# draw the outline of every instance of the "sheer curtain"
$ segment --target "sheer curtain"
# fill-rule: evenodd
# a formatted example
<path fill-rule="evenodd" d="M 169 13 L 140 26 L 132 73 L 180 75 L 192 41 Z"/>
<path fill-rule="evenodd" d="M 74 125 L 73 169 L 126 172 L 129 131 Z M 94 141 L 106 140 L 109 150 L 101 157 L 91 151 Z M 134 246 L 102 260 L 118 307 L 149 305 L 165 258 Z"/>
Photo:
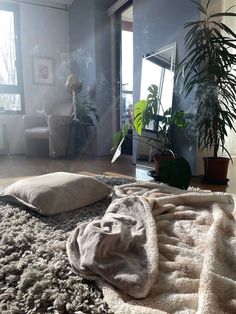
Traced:
<path fill-rule="evenodd" d="M 236 134 L 233 130 L 229 130 L 227 139 L 226 140 L 226 147 L 230 153 L 233 157 L 236 157 Z M 224 17 L 223 19 L 223 23 L 227 25 L 229 27 L 236 33 L 236 18 L 234 17 Z M 221 0 L 222 6 L 222 8 L 224 11 L 231 7 L 235 5 L 235 0 Z M 236 67 L 235 67 L 230 71 L 232 71 L 235 76 L 236 74 Z M 236 7 L 234 7 L 229 11 L 236 13 Z M 232 53 L 236 54 L 236 49 L 230 48 L 232 49 Z M 234 124 L 235 130 L 236 128 L 236 122 L 235 120 Z"/>

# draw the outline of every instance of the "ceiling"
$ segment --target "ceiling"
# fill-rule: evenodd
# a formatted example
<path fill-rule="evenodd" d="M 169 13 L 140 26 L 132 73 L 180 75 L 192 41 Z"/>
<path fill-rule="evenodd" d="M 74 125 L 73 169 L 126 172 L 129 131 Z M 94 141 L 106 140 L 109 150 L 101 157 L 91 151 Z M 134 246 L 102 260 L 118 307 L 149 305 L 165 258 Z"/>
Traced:
<path fill-rule="evenodd" d="M 124 21 L 133 22 L 133 6 L 130 6 L 129 8 L 125 10 L 122 14 L 122 20 Z"/>
<path fill-rule="evenodd" d="M 73 2 L 75 0 L 44 0 L 45 3 L 48 3 L 53 5 L 57 4 L 66 5 L 70 6 Z"/>
<path fill-rule="evenodd" d="M 22 3 L 23 2 L 27 2 L 32 3 L 45 5 L 57 7 L 65 7 L 66 4 L 68 7 L 75 1 L 73 0 L 24 0 L 24 1 L 22 0 Z M 21 0 L 15 0 L 15 1 L 20 3 L 21 2 Z"/>
<path fill-rule="evenodd" d="M 78 1 L 76 0 L 8 0 L 10 1 L 14 1 L 20 3 L 20 2 L 25 3 L 34 3 L 39 5 L 52 6 L 57 8 L 61 8 L 70 7 L 73 2 Z M 93 0 L 97 3 L 101 3 L 104 4 L 109 7 L 110 6 L 116 2 L 116 0 Z M 87 0 L 81 0 L 84 1 L 89 1 Z M 1 0 L 0 1 L 1 3 Z"/>

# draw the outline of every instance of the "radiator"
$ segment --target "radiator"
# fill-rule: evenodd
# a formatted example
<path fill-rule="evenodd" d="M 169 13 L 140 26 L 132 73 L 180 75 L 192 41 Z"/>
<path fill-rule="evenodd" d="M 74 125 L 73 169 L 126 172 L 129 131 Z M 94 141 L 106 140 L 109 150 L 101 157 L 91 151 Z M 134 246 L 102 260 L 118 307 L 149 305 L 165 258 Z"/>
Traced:
<path fill-rule="evenodd" d="M 8 144 L 6 134 L 6 125 L 1 123 L 0 124 L 0 155 L 3 155 L 8 154 Z"/>
<path fill-rule="evenodd" d="M 4 135 L 5 131 L 4 133 L 5 129 L 5 126 L 2 124 L 0 124 L 0 150 L 3 150 L 4 148 Z"/>

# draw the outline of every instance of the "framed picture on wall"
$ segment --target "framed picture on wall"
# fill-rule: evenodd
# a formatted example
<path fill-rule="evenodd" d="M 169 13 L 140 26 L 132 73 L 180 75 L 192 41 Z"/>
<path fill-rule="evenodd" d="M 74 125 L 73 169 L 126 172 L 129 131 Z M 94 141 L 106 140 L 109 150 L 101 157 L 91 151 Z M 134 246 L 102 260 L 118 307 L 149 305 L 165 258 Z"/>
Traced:
<path fill-rule="evenodd" d="M 34 83 L 37 84 L 53 84 L 54 81 L 53 76 L 53 60 L 52 58 L 40 57 L 34 57 L 33 60 L 33 73 Z"/>

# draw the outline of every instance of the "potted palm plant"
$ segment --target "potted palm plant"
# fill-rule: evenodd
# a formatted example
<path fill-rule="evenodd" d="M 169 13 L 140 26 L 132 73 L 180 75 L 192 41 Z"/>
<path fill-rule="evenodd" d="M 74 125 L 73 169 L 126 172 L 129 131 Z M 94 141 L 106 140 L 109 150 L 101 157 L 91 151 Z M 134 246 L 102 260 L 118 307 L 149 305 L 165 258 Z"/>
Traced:
<path fill-rule="evenodd" d="M 115 152 L 112 161 L 113 163 L 121 154 L 121 148 L 122 144 L 126 138 L 132 138 L 149 146 L 155 152 L 153 156 L 155 161 L 156 175 L 157 179 L 170 185 L 181 188 L 188 188 L 191 177 L 191 168 L 187 161 L 182 157 L 176 156 L 171 149 L 171 127 L 176 126 L 182 128 L 186 127 L 185 111 L 180 111 L 172 112 L 171 108 L 165 111 L 163 109 L 158 91 L 158 86 L 152 84 L 148 89 L 149 93 L 146 100 L 141 100 L 134 105 L 134 113 L 133 126 L 138 135 L 132 135 L 127 131 L 131 128 L 128 124 L 122 129 L 115 133 L 114 140 L 114 148 Z M 143 134 L 143 130 L 150 125 L 151 123 L 155 138 Z"/>
<path fill-rule="evenodd" d="M 185 43 L 186 57 L 180 62 L 177 72 L 177 78 L 183 76 L 183 86 L 186 97 L 190 92 L 195 91 L 195 102 L 197 107 L 196 124 L 198 131 L 198 144 L 201 149 L 205 149 L 212 152 L 212 156 L 204 157 L 204 165 L 205 171 L 204 180 L 208 182 L 219 184 L 227 182 L 228 163 L 231 158 L 230 154 L 226 147 L 225 142 L 229 130 L 233 129 L 235 131 L 234 121 L 236 118 L 236 98 L 235 91 L 236 81 L 235 76 L 236 56 L 234 51 L 235 47 L 236 35 L 228 26 L 223 23 L 221 19 L 228 16 L 236 18 L 236 14 L 230 12 L 230 7 L 226 12 L 212 13 L 209 11 L 211 0 L 207 0 L 205 7 L 196 1 L 191 1 L 196 4 L 201 15 L 200 19 L 197 21 L 186 23 L 184 28 L 188 30 L 185 37 Z M 229 157 L 218 157 L 219 151 L 225 152 Z"/>

